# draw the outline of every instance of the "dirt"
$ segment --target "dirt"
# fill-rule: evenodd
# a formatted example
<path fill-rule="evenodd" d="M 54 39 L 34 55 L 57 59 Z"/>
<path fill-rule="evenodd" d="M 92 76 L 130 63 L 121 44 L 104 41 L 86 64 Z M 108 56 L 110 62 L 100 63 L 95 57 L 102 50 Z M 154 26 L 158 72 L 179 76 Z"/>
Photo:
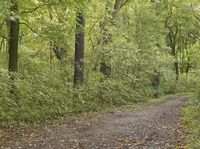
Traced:
<path fill-rule="evenodd" d="M 30 126 L 0 132 L 0 149 L 168 149 L 183 148 L 185 136 L 184 127 L 181 122 L 181 109 L 186 103 L 188 96 L 182 95 L 168 99 L 167 99 L 159 103 L 146 106 L 136 109 L 130 109 L 117 111 L 97 116 L 91 119 L 79 119 L 72 121 L 67 120 L 61 123 L 57 123 L 38 125 L 30 127 Z"/>

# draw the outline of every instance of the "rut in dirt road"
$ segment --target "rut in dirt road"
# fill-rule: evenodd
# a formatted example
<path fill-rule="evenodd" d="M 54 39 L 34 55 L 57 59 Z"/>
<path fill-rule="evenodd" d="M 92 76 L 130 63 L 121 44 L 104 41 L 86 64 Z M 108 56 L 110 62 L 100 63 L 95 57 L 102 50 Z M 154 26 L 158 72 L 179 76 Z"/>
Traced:
<path fill-rule="evenodd" d="M 160 103 L 143 107 L 143 108 L 132 110 L 119 111 L 112 113 L 106 114 L 89 121 L 84 120 L 77 122 L 69 123 L 71 122 L 65 122 L 56 126 L 46 126 L 41 129 L 38 125 L 38 128 L 32 130 L 30 129 L 21 129 L 12 133 L 10 132 L 6 133 L 1 139 L 0 146 L 1 149 L 19 149 L 17 148 L 24 149 L 173 149 L 177 147 L 181 148 L 184 143 L 184 135 L 181 123 L 181 107 L 184 106 L 188 98 L 189 97 L 184 95 L 168 99 Z"/>

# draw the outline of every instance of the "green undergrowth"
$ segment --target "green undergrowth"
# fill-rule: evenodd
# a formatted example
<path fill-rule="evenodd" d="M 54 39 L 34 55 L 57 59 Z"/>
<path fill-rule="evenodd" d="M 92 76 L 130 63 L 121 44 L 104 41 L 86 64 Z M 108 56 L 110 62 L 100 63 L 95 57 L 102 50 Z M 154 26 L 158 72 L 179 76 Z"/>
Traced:
<path fill-rule="evenodd" d="M 15 79 L 11 80 L 8 76 L 6 72 L 2 72 L 0 79 L 0 127 L 8 127 L 26 123 L 35 123 L 42 122 L 46 120 L 57 119 L 57 118 L 66 117 L 83 114 L 92 112 L 93 113 L 103 111 L 110 110 L 122 107 L 123 108 L 133 107 L 144 103 L 148 103 L 153 101 L 155 91 L 152 87 L 150 81 L 146 80 L 142 80 L 141 79 L 139 83 L 138 80 L 130 79 L 125 78 L 120 80 L 110 79 L 106 79 L 105 81 L 101 81 L 100 76 L 95 78 L 87 81 L 84 85 L 75 87 L 67 80 L 63 77 L 61 73 L 47 73 L 33 74 L 19 73 L 15 75 Z M 168 82 L 164 81 L 165 85 L 165 90 L 169 93 L 174 93 L 174 87 L 170 83 L 166 84 Z M 160 88 L 159 95 L 161 97 L 167 95 L 163 92 L 160 91 L 164 88 Z M 156 101 L 162 100 L 159 97 Z"/>
<path fill-rule="evenodd" d="M 184 108 L 184 120 L 186 123 L 188 127 L 188 136 L 186 148 L 189 149 L 199 149 L 200 147 L 200 96 L 199 96 L 200 94 L 197 94 L 191 99 L 188 106 Z"/>

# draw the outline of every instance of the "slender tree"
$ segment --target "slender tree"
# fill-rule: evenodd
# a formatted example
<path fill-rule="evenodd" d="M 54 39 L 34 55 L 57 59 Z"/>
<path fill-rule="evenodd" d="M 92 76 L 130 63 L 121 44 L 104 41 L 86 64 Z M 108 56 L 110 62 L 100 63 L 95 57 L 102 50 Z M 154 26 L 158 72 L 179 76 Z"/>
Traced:
<path fill-rule="evenodd" d="M 111 66 L 109 66 L 109 64 L 105 61 L 110 61 L 106 59 L 108 59 L 111 58 L 105 55 L 110 55 L 109 52 L 110 51 L 104 51 L 103 54 L 102 59 L 100 63 L 100 72 L 105 75 L 105 76 L 110 77 L 111 73 Z M 108 20 L 108 23 L 113 24 L 113 21 L 117 16 L 123 4 L 127 3 L 127 1 L 119 0 L 115 0 L 114 8 L 114 12 L 112 14 L 112 18 Z M 100 27 L 102 31 L 103 36 L 101 37 L 103 37 L 102 42 L 104 44 L 108 44 L 110 41 L 111 35 L 108 34 L 106 29 L 105 28 L 105 22 L 101 22 L 100 25 Z M 109 4 L 110 3 L 107 3 L 107 8 Z M 109 10 L 108 8 L 105 10 Z"/>
<path fill-rule="evenodd" d="M 58 40 L 59 39 L 54 39 L 53 41 L 51 38 L 50 45 L 50 51 L 51 49 L 50 54 L 52 50 L 53 51 L 57 59 L 63 64 L 66 59 L 67 55 L 67 52 L 65 48 L 60 46 Z M 61 22 L 61 19 L 59 17 L 55 17 L 54 13 L 53 12 L 51 7 L 48 8 L 48 9 L 50 20 L 53 21 L 58 20 L 55 22 L 59 21 L 57 22 Z"/>

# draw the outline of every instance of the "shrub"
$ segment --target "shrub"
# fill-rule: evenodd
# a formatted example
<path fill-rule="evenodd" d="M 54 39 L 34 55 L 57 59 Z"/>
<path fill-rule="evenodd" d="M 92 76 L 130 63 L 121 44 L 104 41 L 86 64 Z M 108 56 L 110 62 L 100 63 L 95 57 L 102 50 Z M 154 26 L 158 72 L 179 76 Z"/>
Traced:
<path fill-rule="evenodd" d="M 190 101 L 189 106 L 187 106 L 184 110 L 184 119 L 187 123 L 189 128 L 189 135 L 187 143 L 187 148 L 197 149 L 200 148 L 200 117 L 200 88 L 198 88 L 196 93 L 192 100 Z"/>

